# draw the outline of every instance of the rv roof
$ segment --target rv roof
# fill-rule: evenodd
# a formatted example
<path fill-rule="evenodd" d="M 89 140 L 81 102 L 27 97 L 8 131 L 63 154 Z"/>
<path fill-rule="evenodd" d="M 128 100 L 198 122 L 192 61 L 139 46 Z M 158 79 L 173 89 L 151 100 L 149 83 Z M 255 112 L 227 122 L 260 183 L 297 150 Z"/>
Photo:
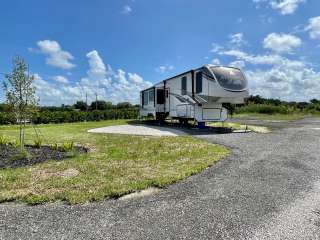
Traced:
<path fill-rule="evenodd" d="M 141 91 L 142 92 L 149 90 L 153 88 L 157 85 L 163 82 L 179 77 L 189 73 L 193 71 L 196 71 L 201 69 L 205 67 L 209 68 L 212 67 L 225 67 L 238 69 L 241 70 L 238 68 L 229 66 L 217 65 L 211 64 L 207 64 L 203 66 L 195 69 L 192 69 L 188 71 L 182 73 L 166 79 L 159 82 L 155 84 L 151 87 L 148 88 Z"/>

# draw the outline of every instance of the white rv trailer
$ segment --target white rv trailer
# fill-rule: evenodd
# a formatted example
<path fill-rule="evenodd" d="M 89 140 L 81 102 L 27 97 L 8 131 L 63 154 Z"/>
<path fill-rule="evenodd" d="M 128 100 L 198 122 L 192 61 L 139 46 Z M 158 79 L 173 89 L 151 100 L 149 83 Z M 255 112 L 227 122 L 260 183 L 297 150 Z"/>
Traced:
<path fill-rule="evenodd" d="M 157 84 L 150 88 L 141 91 L 140 96 L 140 117 L 152 116 L 158 120 L 163 120 L 167 118 L 179 119 L 179 121 L 183 122 L 190 119 L 195 120 L 198 124 L 202 124 L 206 122 L 225 121 L 228 117 L 228 110 L 224 107 L 229 104 L 243 104 L 245 99 L 249 96 L 247 79 L 239 68 L 210 65 L 206 65 L 200 68 L 191 70 L 165 80 Z"/>

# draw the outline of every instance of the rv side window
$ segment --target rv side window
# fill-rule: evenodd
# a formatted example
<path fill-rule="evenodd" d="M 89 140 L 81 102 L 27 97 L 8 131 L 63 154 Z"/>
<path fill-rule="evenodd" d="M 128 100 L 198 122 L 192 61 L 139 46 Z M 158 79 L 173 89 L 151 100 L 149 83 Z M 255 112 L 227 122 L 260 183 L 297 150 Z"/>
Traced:
<path fill-rule="evenodd" d="M 148 96 L 149 98 L 148 94 L 149 96 L 148 91 L 144 91 L 146 92 L 143 92 L 143 105 L 148 105 Z"/>
<path fill-rule="evenodd" d="M 202 72 L 197 72 L 196 75 L 196 93 L 201 93 L 202 91 Z"/>
<path fill-rule="evenodd" d="M 150 90 L 149 93 L 149 102 L 154 102 L 154 90 Z"/>
<path fill-rule="evenodd" d="M 186 95 L 187 93 L 187 77 L 185 76 L 181 78 L 181 93 L 182 95 Z"/>

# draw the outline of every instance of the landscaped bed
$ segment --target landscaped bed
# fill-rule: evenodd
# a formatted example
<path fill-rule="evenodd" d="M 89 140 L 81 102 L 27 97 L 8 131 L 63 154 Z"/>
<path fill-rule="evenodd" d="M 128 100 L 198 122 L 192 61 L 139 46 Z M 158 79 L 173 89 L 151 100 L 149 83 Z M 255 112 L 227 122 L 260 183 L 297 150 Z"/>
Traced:
<path fill-rule="evenodd" d="M 51 160 L 28 166 L 12 168 L 0 169 L 0 202 L 16 200 L 34 204 L 51 201 L 62 200 L 72 204 L 123 196 L 123 195 L 151 187 L 163 187 L 188 177 L 201 171 L 227 155 L 229 151 L 224 147 L 212 144 L 187 136 L 169 137 L 135 136 L 112 134 L 99 134 L 86 132 L 90 129 L 114 125 L 126 124 L 129 122 L 122 120 L 110 121 L 64 124 L 52 124 L 38 126 L 43 136 L 43 146 L 50 146 L 54 144 L 61 144 L 68 141 L 84 147 L 91 150 L 86 154 L 77 154 L 61 161 Z M 18 126 L 0 126 L 0 135 L 7 136 L 12 142 L 18 138 Z M 36 136 L 33 127 L 26 129 L 27 144 L 32 145 Z"/>
<path fill-rule="evenodd" d="M 25 146 L 24 150 L 21 152 L 20 148 L 16 147 L 12 144 L 6 144 L 4 145 L 0 145 L 0 169 L 5 168 L 14 168 L 26 166 L 31 166 L 35 164 L 41 163 L 49 160 L 60 161 L 73 157 L 76 154 L 82 153 L 86 153 L 88 149 L 79 146 L 73 147 L 68 151 L 58 147 L 54 148 L 50 146 L 44 146 L 36 147 L 29 145 Z"/>

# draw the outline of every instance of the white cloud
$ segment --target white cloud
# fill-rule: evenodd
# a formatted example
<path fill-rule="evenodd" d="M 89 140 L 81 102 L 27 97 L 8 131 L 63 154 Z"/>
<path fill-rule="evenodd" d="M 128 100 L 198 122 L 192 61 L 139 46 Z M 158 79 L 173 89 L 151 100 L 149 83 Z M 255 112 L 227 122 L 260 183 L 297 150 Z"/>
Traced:
<path fill-rule="evenodd" d="M 227 43 L 223 46 L 213 44 L 213 46 L 220 46 L 213 51 L 221 56 L 227 56 L 235 59 L 228 65 L 242 68 L 246 74 L 249 82 L 250 94 L 257 94 L 271 98 L 279 98 L 290 101 L 307 101 L 313 98 L 319 98 L 320 86 L 320 72 L 314 69 L 312 63 L 308 63 L 302 58 L 295 58 L 295 55 L 288 55 L 290 58 L 282 54 L 290 52 L 302 44 L 300 39 L 291 38 L 291 35 L 272 35 L 270 34 L 264 42 L 264 47 L 274 50 L 270 53 L 254 54 L 238 49 L 230 48 L 229 43 Z"/>
<path fill-rule="evenodd" d="M 305 0 L 274 0 L 270 2 L 270 3 L 273 9 L 279 10 L 282 15 L 285 15 L 292 14 L 296 11 L 300 4 L 301 4 L 305 2 Z"/>
<path fill-rule="evenodd" d="M 79 81 L 73 82 L 74 83 L 69 82 L 62 85 L 56 81 L 47 81 L 43 79 L 36 73 L 36 77 L 35 84 L 37 88 L 37 93 L 40 98 L 41 105 L 51 105 L 72 104 L 78 100 L 85 100 L 85 96 L 87 93 L 89 102 L 95 100 L 95 94 L 98 93 L 98 99 L 114 102 L 114 103 L 127 101 L 138 104 L 140 91 L 152 85 L 150 82 L 146 81 L 136 73 L 127 73 L 123 70 L 120 69 L 114 72 L 109 65 L 106 65 L 96 50 L 93 50 L 86 55 L 89 63 L 89 68 L 86 76 Z"/>
<path fill-rule="evenodd" d="M 250 87 L 252 93 L 261 95 L 266 97 L 275 98 L 279 98 L 284 99 L 290 101 L 294 100 L 299 101 L 307 101 L 313 98 L 318 98 L 319 93 L 320 89 L 320 73 L 315 71 L 311 68 L 309 68 L 302 63 L 303 67 L 294 68 L 289 66 L 285 64 L 277 66 L 264 70 L 259 69 L 246 71 L 247 78 L 249 79 Z"/>
<path fill-rule="evenodd" d="M 130 14 L 132 12 L 132 8 L 128 5 L 124 5 L 126 6 L 123 6 L 121 13 L 124 14 Z"/>
<path fill-rule="evenodd" d="M 28 50 L 32 51 L 36 51 L 41 53 L 47 56 L 46 61 L 47 64 L 50 65 L 60 68 L 65 69 L 70 69 L 76 66 L 71 62 L 74 58 L 69 52 L 63 50 L 57 41 L 49 40 L 43 40 L 37 42 L 39 49 L 35 50 L 31 49 Z"/>
<path fill-rule="evenodd" d="M 275 52 L 280 53 L 291 53 L 294 48 L 300 47 L 302 43 L 301 39 L 293 35 L 280 33 L 281 34 L 275 33 L 271 33 L 265 38 L 263 42 L 264 48 L 270 49 Z"/>
<path fill-rule="evenodd" d="M 110 66 L 106 67 L 103 61 L 96 50 L 94 50 L 86 54 L 88 59 L 89 67 L 89 71 L 88 69 L 87 74 L 89 79 L 97 84 L 104 84 L 102 85 L 107 86 L 111 83 L 111 79 L 110 77 L 113 73 L 111 68 Z"/>
<path fill-rule="evenodd" d="M 261 3 L 267 3 L 274 9 L 280 12 L 280 14 L 285 15 L 293 14 L 298 8 L 300 4 L 301 4 L 307 1 L 305 0 L 253 0 L 254 3 L 258 4 L 257 7 L 259 8 Z"/>
<path fill-rule="evenodd" d="M 220 45 L 215 43 L 212 43 L 212 47 L 210 51 L 210 52 L 215 53 L 216 53 L 222 50 L 224 48 Z"/>
<path fill-rule="evenodd" d="M 245 67 L 246 66 L 245 62 L 241 60 L 236 60 L 238 61 L 234 61 L 229 64 L 230 66 L 240 68 L 241 69 Z"/>
<path fill-rule="evenodd" d="M 307 27 L 306 28 L 307 31 L 309 31 L 310 38 L 315 39 L 320 39 L 320 16 L 312 18 L 309 19 L 309 23 Z"/>
<path fill-rule="evenodd" d="M 248 43 L 244 40 L 244 36 L 243 33 L 235 33 L 237 34 L 233 34 L 229 36 L 230 41 L 229 42 L 231 46 L 231 47 L 236 48 L 238 48 L 242 46 L 247 44 Z"/>
<path fill-rule="evenodd" d="M 170 65 L 163 65 L 161 66 L 160 66 L 155 69 L 156 71 L 157 72 L 162 74 L 167 73 L 173 70 L 174 68 L 174 66 Z"/>
<path fill-rule="evenodd" d="M 238 49 L 229 49 L 225 47 L 221 47 L 217 53 L 222 56 L 227 56 L 236 58 L 228 65 L 240 67 L 245 71 L 249 82 L 250 94 L 257 94 L 271 98 L 279 98 L 290 101 L 294 100 L 299 101 L 307 101 L 313 98 L 319 98 L 320 86 L 320 72 L 313 69 L 312 65 L 302 59 L 290 59 L 282 55 L 281 56 L 281 51 L 275 52 L 271 54 L 259 54 L 257 55 L 248 53 Z"/>
<path fill-rule="evenodd" d="M 221 65 L 221 63 L 219 59 L 217 58 L 216 58 L 212 60 L 211 63 L 212 64 L 217 65 Z"/>
<path fill-rule="evenodd" d="M 58 75 L 59 76 L 54 76 L 52 79 L 58 83 L 67 84 L 69 83 L 68 79 L 66 77 Z"/>
<path fill-rule="evenodd" d="M 277 65 L 288 65 L 291 67 L 301 67 L 303 62 L 294 60 L 290 60 L 277 54 L 265 55 L 255 55 L 249 54 L 239 50 L 228 50 L 226 51 L 221 52 L 218 54 L 223 55 L 232 56 L 237 58 L 237 60 L 241 60 L 248 63 L 255 65 L 270 65 L 268 66 Z"/>

